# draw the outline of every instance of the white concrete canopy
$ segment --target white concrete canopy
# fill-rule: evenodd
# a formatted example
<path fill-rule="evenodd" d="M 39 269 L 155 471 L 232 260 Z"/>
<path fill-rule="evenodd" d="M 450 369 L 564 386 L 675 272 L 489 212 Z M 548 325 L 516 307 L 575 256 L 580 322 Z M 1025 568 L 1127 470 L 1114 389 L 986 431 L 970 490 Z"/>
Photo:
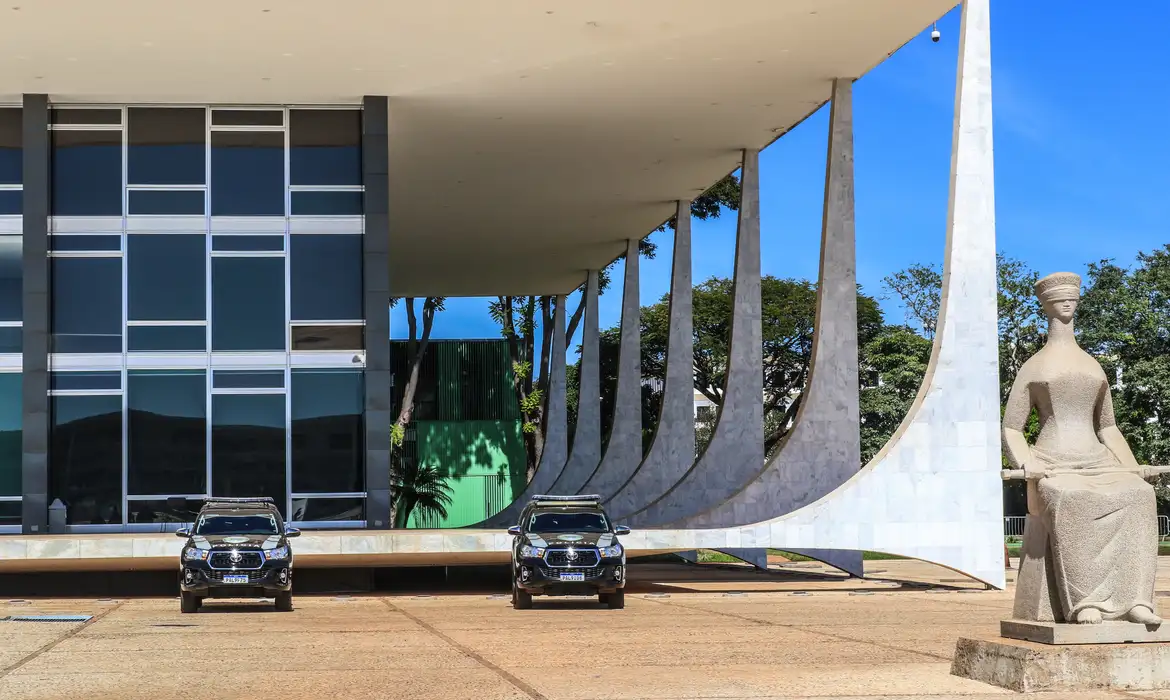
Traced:
<path fill-rule="evenodd" d="M 196 3 L 168 3 L 155 0 L 22 0 L 0 8 L 0 103 L 17 101 L 22 93 L 46 93 L 53 102 L 316 104 L 359 102 L 363 95 L 390 96 L 391 202 L 391 284 L 394 295 L 481 295 L 567 292 L 624 250 L 626 239 L 642 237 L 673 213 L 676 200 L 692 198 L 734 168 L 742 148 L 761 148 L 828 100 L 834 76 L 862 75 L 955 5 L 955 0 L 731 0 L 717 5 L 703 0 L 594 0 L 585 4 L 553 0 L 437 0 L 421 3 L 396 0 L 206 0 Z"/>

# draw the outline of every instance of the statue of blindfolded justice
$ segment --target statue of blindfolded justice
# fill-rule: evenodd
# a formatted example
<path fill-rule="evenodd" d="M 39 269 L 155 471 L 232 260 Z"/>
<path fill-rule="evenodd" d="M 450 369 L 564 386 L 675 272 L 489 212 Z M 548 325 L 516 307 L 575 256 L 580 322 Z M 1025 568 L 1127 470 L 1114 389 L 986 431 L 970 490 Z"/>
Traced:
<path fill-rule="evenodd" d="M 1169 468 L 1140 466 L 1116 424 L 1108 380 L 1099 363 L 1079 346 L 1074 335 L 1074 315 L 1079 301 L 1081 278 L 1073 273 L 1060 272 L 1038 280 L 1034 288 L 1049 322 L 1047 344 L 1024 364 L 1014 382 L 1003 418 L 1003 436 L 1005 455 L 1014 469 L 1004 477 L 1026 478 L 1028 511 L 1013 616 L 1015 620 L 1062 623 L 1100 624 L 1105 621 L 1136 623 L 1152 627 L 1162 624 L 1154 603 L 1158 542 L 1155 490 L 1147 481 Z M 1027 443 L 1023 431 L 1033 407 L 1038 411 L 1041 429 L 1034 446 Z"/>

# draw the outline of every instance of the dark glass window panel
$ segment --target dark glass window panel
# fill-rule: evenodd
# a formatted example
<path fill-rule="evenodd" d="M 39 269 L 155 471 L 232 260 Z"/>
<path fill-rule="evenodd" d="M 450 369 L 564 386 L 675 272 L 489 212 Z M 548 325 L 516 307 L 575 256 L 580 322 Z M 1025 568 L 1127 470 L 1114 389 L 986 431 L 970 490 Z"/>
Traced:
<path fill-rule="evenodd" d="M 128 524 L 189 524 L 194 522 L 204 501 L 197 499 L 173 498 L 129 501 L 127 505 L 128 519 Z"/>
<path fill-rule="evenodd" d="M 18 215 L 22 214 L 22 205 L 23 193 L 19 190 L 0 190 L 0 215 Z"/>
<path fill-rule="evenodd" d="M 213 251 L 253 252 L 284 251 L 284 235 L 215 235 L 213 239 Z"/>
<path fill-rule="evenodd" d="M 121 251 L 121 235 L 51 235 L 50 246 L 53 251 L 66 252 L 100 252 Z"/>
<path fill-rule="evenodd" d="M 61 216 L 122 216 L 122 135 L 121 131 L 53 131 L 52 136 L 53 145 L 51 206 L 53 214 Z"/>
<path fill-rule="evenodd" d="M 61 371 L 51 373 L 51 389 L 56 390 L 121 390 L 121 371 L 89 371 L 69 372 Z"/>
<path fill-rule="evenodd" d="M 0 328 L 0 353 L 21 353 L 23 350 L 22 341 L 23 329 L 19 327 L 4 326 Z"/>
<path fill-rule="evenodd" d="M 116 353 L 122 350 L 122 258 L 54 258 L 50 261 L 52 272 L 52 317 L 53 351 L 65 353 Z"/>
<path fill-rule="evenodd" d="M 291 295 L 291 318 L 295 320 L 362 320 L 362 237 L 358 235 L 296 235 L 290 237 Z"/>
<path fill-rule="evenodd" d="M 299 351 L 326 350 L 362 350 L 364 346 L 364 326 L 293 326 L 291 334 L 291 349 Z"/>
<path fill-rule="evenodd" d="M 240 258 L 221 257 L 212 259 L 212 349 L 218 351 L 279 351 L 285 349 L 285 326 L 284 258 Z"/>
<path fill-rule="evenodd" d="M 361 154 L 361 112 L 357 110 L 291 110 L 290 115 L 290 173 L 291 185 L 362 185 Z"/>
<path fill-rule="evenodd" d="M 23 259 L 22 236 L 0 236 L 0 321 L 22 321 L 22 297 Z"/>
<path fill-rule="evenodd" d="M 207 392 L 205 371 L 131 371 L 127 378 L 128 430 L 128 493 L 132 495 L 196 494 L 204 492 L 206 487 L 206 422 Z"/>
<path fill-rule="evenodd" d="M 206 326 L 129 326 L 128 330 L 128 352 L 202 352 L 206 350 Z"/>
<path fill-rule="evenodd" d="M 283 126 L 283 112 L 278 110 L 243 110 L 217 109 L 212 111 L 212 125 L 217 126 Z"/>
<path fill-rule="evenodd" d="M 284 388 L 285 373 L 281 370 L 216 370 L 213 375 L 214 388 L 221 389 L 245 389 L 249 388 L 264 389 Z"/>
<path fill-rule="evenodd" d="M 120 109 L 52 109 L 50 118 L 53 125 L 121 125 L 122 117 Z"/>
<path fill-rule="evenodd" d="M 142 235 L 128 235 L 127 248 L 128 279 L 127 285 L 129 320 L 148 320 L 181 321 L 206 320 L 206 237 L 202 235 Z"/>
<path fill-rule="evenodd" d="M 205 110 L 200 108 L 129 108 L 128 113 L 128 180 L 130 184 L 205 184 L 206 162 L 205 141 L 206 137 Z"/>
<path fill-rule="evenodd" d="M 361 215 L 363 211 L 363 193 L 348 191 L 325 191 L 321 192 L 297 191 L 291 193 L 291 206 L 293 215 L 316 216 L 330 216 Z"/>
<path fill-rule="evenodd" d="M 205 215 L 205 193 L 201 191 L 167 190 L 130 190 L 128 194 L 128 214 L 133 215 Z"/>
<path fill-rule="evenodd" d="M 283 514 L 286 509 L 285 395 L 216 395 L 212 397 L 212 495 L 223 497 L 273 497 Z"/>
<path fill-rule="evenodd" d="M 310 498 L 308 499 L 293 499 L 292 504 L 293 511 L 291 520 L 297 522 L 361 521 L 365 520 L 365 498 Z"/>
<path fill-rule="evenodd" d="M 22 138 L 23 130 L 21 108 L 2 108 L 0 112 L 0 184 L 22 184 Z M 0 213 L 4 213 L 0 208 Z"/>
<path fill-rule="evenodd" d="M 0 373 L 0 496 L 18 496 L 22 493 L 22 374 L 18 373 Z"/>
<path fill-rule="evenodd" d="M 280 132 L 212 132 L 211 208 L 213 216 L 284 216 L 285 212 L 284 134 Z"/>
<path fill-rule="evenodd" d="M 22 522 L 22 506 L 21 502 L 5 501 L 0 503 L 0 526 L 6 525 L 11 526 L 19 526 Z"/>
<path fill-rule="evenodd" d="M 56 396 L 51 398 L 52 425 L 50 440 L 50 500 L 60 498 L 67 508 L 67 522 L 71 524 L 121 524 L 122 488 L 122 397 L 118 395 L 104 396 Z"/>
<path fill-rule="evenodd" d="M 292 441 L 292 488 L 295 493 L 344 492 L 359 492 L 364 490 L 363 449 L 363 375 L 361 371 L 335 371 L 293 370 L 291 379 Z"/>

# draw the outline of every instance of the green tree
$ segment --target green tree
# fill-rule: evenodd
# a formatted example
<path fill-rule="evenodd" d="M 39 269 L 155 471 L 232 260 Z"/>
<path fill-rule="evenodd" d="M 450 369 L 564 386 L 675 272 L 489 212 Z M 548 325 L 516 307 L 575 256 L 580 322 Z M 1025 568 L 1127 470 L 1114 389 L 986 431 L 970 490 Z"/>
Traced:
<path fill-rule="evenodd" d="M 444 309 L 445 297 L 426 297 L 422 304 L 422 325 L 420 337 L 419 320 L 415 307 L 415 298 L 405 297 L 405 304 L 408 326 L 407 353 L 408 378 L 403 393 L 399 414 L 391 428 L 391 436 L 392 446 L 396 448 L 402 445 L 405 434 L 405 429 L 412 419 L 414 407 L 414 399 L 418 384 L 421 364 L 430 339 L 435 315 Z M 400 298 L 390 298 L 390 308 L 395 308 Z"/>
<path fill-rule="evenodd" d="M 908 326 L 889 325 L 882 328 L 875 338 L 862 346 L 860 356 L 860 371 L 861 381 L 860 404 L 862 463 L 868 463 L 885 445 L 908 413 L 924 378 L 932 349 L 932 342 Z"/>
<path fill-rule="evenodd" d="M 392 463 L 391 484 L 393 495 L 391 520 L 396 528 L 405 528 L 412 513 L 418 511 L 423 521 L 447 517 L 447 508 L 452 502 L 451 489 L 444 474 L 435 466 L 427 464 L 418 464 L 416 460 L 403 458 L 400 454 Z"/>

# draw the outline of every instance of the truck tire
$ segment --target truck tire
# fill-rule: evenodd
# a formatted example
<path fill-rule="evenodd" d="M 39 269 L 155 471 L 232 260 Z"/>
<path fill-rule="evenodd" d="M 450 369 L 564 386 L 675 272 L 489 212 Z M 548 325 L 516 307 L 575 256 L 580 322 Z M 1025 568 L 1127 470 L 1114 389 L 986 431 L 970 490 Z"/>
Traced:
<path fill-rule="evenodd" d="M 532 609 L 532 595 L 520 588 L 514 583 L 513 586 L 513 605 L 514 609 L 521 610 Z"/>
<path fill-rule="evenodd" d="M 290 592 L 282 592 L 275 595 L 275 607 L 278 612 L 289 612 L 293 610 L 292 593 Z"/>
<path fill-rule="evenodd" d="M 618 589 L 618 590 L 606 596 L 606 602 L 610 609 L 624 609 L 625 605 L 624 600 L 624 589 Z"/>
<path fill-rule="evenodd" d="M 196 613 L 201 606 L 201 599 L 192 593 L 184 591 L 181 592 L 181 613 Z"/>

